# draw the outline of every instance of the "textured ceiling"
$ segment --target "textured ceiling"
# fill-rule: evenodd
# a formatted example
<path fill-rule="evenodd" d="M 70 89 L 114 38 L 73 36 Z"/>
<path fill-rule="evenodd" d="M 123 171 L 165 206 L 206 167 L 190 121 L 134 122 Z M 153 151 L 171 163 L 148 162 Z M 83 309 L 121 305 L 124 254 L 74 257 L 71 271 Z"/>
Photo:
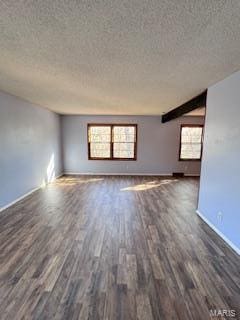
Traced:
<path fill-rule="evenodd" d="M 240 1 L 234 0 L 112 0 L 85 1 L 81 0 L 46 0 L 42 1 L 18 0 L 0 0 L 0 89 L 60 113 L 79 114 L 161 114 L 185 102 L 200 93 L 205 89 L 240 68 Z"/>

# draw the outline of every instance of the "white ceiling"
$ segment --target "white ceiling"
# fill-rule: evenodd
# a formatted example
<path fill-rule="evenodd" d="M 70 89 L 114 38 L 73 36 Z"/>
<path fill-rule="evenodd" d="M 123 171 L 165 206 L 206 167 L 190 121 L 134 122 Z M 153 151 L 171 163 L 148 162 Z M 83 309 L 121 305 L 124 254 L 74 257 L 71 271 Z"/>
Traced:
<path fill-rule="evenodd" d="M 60 113 L 75 114 L 140 114 L 159 115 L 183 103 L 202 92 L 206 88 L 234 72 L 240 68 L 240 0 L 171 0 L 94 0 L 90 1 L 76 0 L 50 0 L 38 1 L 14 0 L 16 1 L 0 0 L 0 89 Z"/>

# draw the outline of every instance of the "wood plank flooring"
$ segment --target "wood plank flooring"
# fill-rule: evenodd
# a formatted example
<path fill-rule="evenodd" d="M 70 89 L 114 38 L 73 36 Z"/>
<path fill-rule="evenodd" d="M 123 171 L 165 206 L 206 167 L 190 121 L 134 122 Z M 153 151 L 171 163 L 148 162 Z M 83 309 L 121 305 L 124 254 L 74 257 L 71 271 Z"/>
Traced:
<path fill-rule="evenodd" d="M 163 319 L 170 320 L 215 319 L 209 315 L 211 309 L 236 310 L 238 319 L 240 312 L 240 258 L 195 214 L 198 186 L 198 179 L 190 178 L 138 177 L 64 176 L 45 188 L 36 192 L 0 214 L 0 319 L 16 320 L 27 319 L 67 319 L 144 320 Z"/>

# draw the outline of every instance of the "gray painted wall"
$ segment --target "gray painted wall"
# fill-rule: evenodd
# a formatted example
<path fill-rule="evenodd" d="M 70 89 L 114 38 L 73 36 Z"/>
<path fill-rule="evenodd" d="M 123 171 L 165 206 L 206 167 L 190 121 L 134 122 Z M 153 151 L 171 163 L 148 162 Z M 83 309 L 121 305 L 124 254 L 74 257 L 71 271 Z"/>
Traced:
<path fill-rule="evenodd" d="M 205 127 L 205 133 L 202 168 L 201 175 L 198 211 L 217 229 L 240 250 L 240 210 L 239 206 L 240 202 L 240 71 L 213 86 L 208 90 L 207 105 L 207 111 Z M 222 217 L 218 214 L 222 211 Z"/>
<path fill-rule="evenodd" d="M 0 186 L 0 208 L 12 202 L 26 193 L 39 186 L 45 181 L 51 180 L 54 174 L 58 175 L 62 172 L 60 150 L 60 117 L 56 114 L 45 109 L 38 107 L 18 98 L 2 92 L 0 92 Z"/>
<path fill-rule="evenodd" d="M 183 171 L 188 174 L 199 174 L 200 170 L 200 162 L 178 162 L 179 147 L 180 129 L 180 124 L 196 124 L 203 123 L 204 119 L 200 117 L 188 117 L 180 118 L 165 124 L 161 124 L 161 117 L 151 116 L 61 116 L 64 166 L 65 173 L 108 173 L 159 174 L 170 174 L 175 171 Z M 138 144 L 137 161 L 110 161 L 88 160 L 87 143 L 87 123 L 138 123 Z"/>

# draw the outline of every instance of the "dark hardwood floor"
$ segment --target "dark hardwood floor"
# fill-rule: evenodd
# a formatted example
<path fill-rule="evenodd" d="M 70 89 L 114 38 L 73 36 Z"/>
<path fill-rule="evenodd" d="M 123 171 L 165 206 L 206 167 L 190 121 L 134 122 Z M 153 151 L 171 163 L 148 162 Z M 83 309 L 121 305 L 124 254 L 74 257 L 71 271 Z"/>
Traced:
<path fill-rule="evenodd" d="M 70 319 L 141 320 L 164 319 L 168 320 L 215 319 L 209 315 L 211 309 L 237 310 L 239 317 L 240 295 L 240 258 L 195 214 L 198 186 L 198 179 L 190 178 L 130 177 L 81 177 L 65 176 L 43 189 L 36 192 L 0 214 L 0 319 Z"/>

